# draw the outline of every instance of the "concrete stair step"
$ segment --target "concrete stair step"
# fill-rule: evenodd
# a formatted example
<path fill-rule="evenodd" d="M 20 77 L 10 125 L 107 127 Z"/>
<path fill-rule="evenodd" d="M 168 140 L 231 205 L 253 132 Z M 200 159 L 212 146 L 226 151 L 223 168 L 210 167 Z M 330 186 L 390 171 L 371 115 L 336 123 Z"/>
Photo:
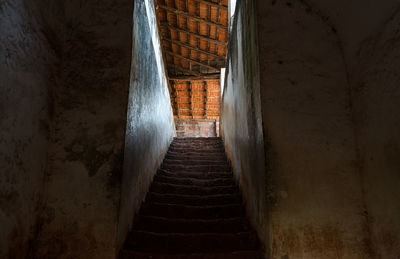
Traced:
<path fill-rule="evenodd" d="M 151 186 L 150 191 L 158 193 L 171 194 L 194 195 L 206 195 L 229 194 L 234 194 L 239 192 L 239 189 L 237 185 L 226 186 L 208 187 L 203 186 L 181 185 L 165 183 L 155 182 Z"/>
<path fill-rule="evenodd" d="M 211 219 L 207 220 L 197 219 L 175 219 L 159 217 L 145 216 L 139 216 L 135 221 L 134 230 L 145 231 L 160 233 L 234 233 L 245 232 L 250 230 L 249 223 L 247 219 L 243 217 L 223 219 Z"/>
<path fill-rule="evenodd" d="M 217 219 L 224 218 L 241 217 L 245 215 L 245 210 L 242 204 L 213 205 L 209 206 L 193 206 L 177 204 L 172 204 L 149 202 L 145 202 L 142 206 L 140 210 L 140 215 L 160 217 L 174 218 L 179 219 Z"/>
<path fill-rule="evenodd" d="M 161 168 L 164 169 L 171 171 L 189 171 L 194 172 L 192 171 L 203 172 L 227 172 L 231 171 L 231 167 L 228 165 L 189 165 L 169 164 L 165 164 L 167 165 L 162 164 Z"/>
<path fill-rule="evenodd" d="M 234 194 L 212 195 L 188 195 L 166 194 L 151 192 L 149 192 L 146 197 L 146 202 L 159 203 L 163 203 L 180 205 L 197 206 L 206 206 L 206 205 L 210 206 L 221 205 L 238 204 L 242 204 L 242 198 L 241 194 Z"/>
<path fill-rule="evenodd" d="M 172 252 L 176 253 L 199 252 L 206 252 L 213 251 L 220 252 L 236 250 L 258 250 L 258 242 L 256 234 L 253 232 L 229 233 L 157 233 L 145 231 L 133 231 L 128 237 L 125 248 L 132 249 L 136 251 L 150 252 Z"/>
<path fill-rule="evenodd" d="M 222 148 L 205 148 L 187 147 L 178 147 L 176 148 L 172 147 L 168 149 L 170 152 L 183 153 L 193 153 L 191 152 L 210 154 L 225 154 L 224 149 Z"/>
<path fill-rule="evenodd" d="M 173 140 L 173 142 L 222 142 L 222 139 L 219 137 L 187 137 L 183 138 L 175 137 Z"/>
<path fill-rule="evenodd" d="M 158 172 L 161 176 L 162 175 L 170 177 L 187 178 L 205 179 L 224 178 L 228 178 L 232 179 L 233 175 L 231 171 L 218 171 L 220 172 L 212 171 L 205 172 L 197 171 L 186 171 L 182 170 L 178 171 L 172 171 L 165 169 L 159 169 Z"/>
<path fill-rule="evenodd" d="M 182 153 L 172 152 L 168 152 L 165 157 L 166 159 L 177 160 L 201 160 L 212 161 L 227 162 L 227 160 L 225 154 L 222 154 L 218 155 L 214 154 L 210 155 L 206 153 Z"/>
<path fill-rule="evenodd" d="M 188 160 L 182 159 L 173 159 L 167 158 L 165 159 L 164 159 L 163 163 L 165 166 L 172 165 L 214 165 L 229 166 L 228 162 L 227 161 L 209 160 L 204 160 L 186 159 Z"/>
<path fill-rule="evenodd" d="M 214 187 L 219 186 L 227 186 L 236 185 L 235 181 L 231 178 L 217 178 L 205 179 L 191 178 L 185 177 L 187 178 L 177 177 L 171 177 L 159 174 L 157 174 L 154 179 L 154 182 L 161 183 L 166 183 L 183 185 L 194 186 Z"/>

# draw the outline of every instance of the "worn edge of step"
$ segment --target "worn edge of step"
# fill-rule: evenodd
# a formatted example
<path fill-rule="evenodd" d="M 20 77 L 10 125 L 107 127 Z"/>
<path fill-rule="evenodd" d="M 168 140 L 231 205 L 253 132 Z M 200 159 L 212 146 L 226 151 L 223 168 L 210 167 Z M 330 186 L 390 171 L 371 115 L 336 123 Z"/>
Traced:
<path fill-rule="evenodd" d="M 149 190 L 160 193 L 171 194 L 192 194 L 197 195 L 195 194 L 201 195 L 224 194 L 235 194 L 239 191 L 239 187 L 235 184 L 231 185 L 219 186 L 201 186 L 182 184 L 175 184 L 159 182 L 153 182 Z"/>
<path fill-rule="evenodd" d="M 229 170 L 225 171 L 195 171 L 175 170 L 169 170 L 164 168 L 160 168 L 159 170 L 158 168 L 158 173 L 167 176 L 175 177 L 190 178 L 205 179 L 222 178 L 232 178 L 233 176 L 232 171 Z"/>
<path fill-rule="evenodd" d="M 182 184 L 180 185 L 198 186 L 211 187 L 226 186 L 237 185 L 237 183 L 234 179 L 226 178 L 218 178 L 204 179 L 185 177 L 186 178 L 169 176 L 158 174 L 155 175 L 153 183 L 159 182 L 161 183 Z"/>
<path fill-rule="evenodd" d="M 241 193 L 233 194 L 228 194 L 206 195 L 199 195 L 167 194 L 154 192 L 150 191 L 146 197 L 146 202 L 152 203 L 152 202 L 161 204 L 165 203 L 170 204 L 180 205 L 199 206 L 203 206 L 207 204 L 211 206 L 218 206 L 232 204 L 236 204 L 243 203 L 243 199 Z"/>

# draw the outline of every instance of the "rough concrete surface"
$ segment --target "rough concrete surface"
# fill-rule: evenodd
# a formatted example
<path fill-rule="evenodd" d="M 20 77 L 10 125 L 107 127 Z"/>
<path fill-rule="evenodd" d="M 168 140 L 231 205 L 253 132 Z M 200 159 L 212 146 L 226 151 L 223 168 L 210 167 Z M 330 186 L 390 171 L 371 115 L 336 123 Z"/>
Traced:
<path fill-rule="evenodd" d="M 392 0 L 381 3 L 358 1 L 340 3 L 327 1 L 258 1 L 257 5 L 262 113 L 268 170 L 269 238 L 268 248 L 271 258 L 396 258 L 400 255 L 399 240 L 399 178 L 398 174 L 399 160 L 393 158 L 399 155 L 399 141 L 398 137 L 399 123 L 398 113 L 394 107 L 398 105 L 398 64 L 395 58 L 398 48 L 396 15 L 392 15 L 399 4 Z"/>
<path fill-rule="evenodd" d="M 157 29 L 155 19 L 148 14 L 154 14 L 153 1 L 135 1 L 134 12 L 133 45 L 131 79 L 128 109 L 128 122 L 126 132 L 124 170 L 118 231 L 118 246 L 120 247 L 125 240 L 127 234 L 131 228 L 134 217 L 144 199 L 154 175 L 162 161 L 175 134 L 175 128 L 165 72 L 160 51 L 160 46 L 156 37 Z"/>
<path fill-rule="evenodd" d="M 51 90 L 55 82 L 55 71 L 54 67 L 58 58 L 52 44 L 56 41 L 50 41 L 49 37 L 55 30 L 54 26 L 58 26 L 59 9 L 56 4 L 45 1 L 12 1 L 0 1 L 0 166 L 0 258 L 26 258 L 29 251 L 29 245 L 37 232 L 37 224 L 43 192 L 43 179 L 46 171 L 50 130 L 50 121 L 52 116 L 51 95 Z"/>
<path fill-rule="evenodd" d="M 131 1 L 68 1 L 63 3 L 63 27 L 56 33 L 61 34 L 61 58 L 59 66 L 58 82 L 54 89 L 54 116 L 49 168 L 45 184 L 45 207 L 41 216 L 40 233 L 35 244 L 35 256 L 39 258 L 114 258 L 116 251 L 116 238 L 124 142 L 129 81 L 129 74 L 131 53 L 132 15 L 133 5 Z"/>

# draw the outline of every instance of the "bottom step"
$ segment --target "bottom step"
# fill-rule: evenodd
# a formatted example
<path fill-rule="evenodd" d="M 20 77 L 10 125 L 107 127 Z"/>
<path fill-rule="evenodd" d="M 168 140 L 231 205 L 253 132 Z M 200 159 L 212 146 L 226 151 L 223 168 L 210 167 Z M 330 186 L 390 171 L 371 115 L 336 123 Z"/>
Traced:
<path fill-rule="evenodd" d="M 166 255 L 149 253 L 143 253 L 132 251 L 126 250 L 122 250 L 119 259 L 189 259 L 187 258 L 194 259 L 264 259 L 265 257 L 258 251 L 241 251 L 226 253 L 219 253 L 197 254 L 170 254 Z"/>

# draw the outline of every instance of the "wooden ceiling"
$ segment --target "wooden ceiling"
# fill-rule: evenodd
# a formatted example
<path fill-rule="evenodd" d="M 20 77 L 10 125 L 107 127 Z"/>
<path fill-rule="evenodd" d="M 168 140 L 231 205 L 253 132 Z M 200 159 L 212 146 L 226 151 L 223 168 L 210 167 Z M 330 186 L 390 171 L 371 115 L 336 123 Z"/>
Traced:
<path fill-rule="evenodd" d="M 175 120 L 176 119 L 192 119 L 219 120 L 220 112 L 220 79 L 209 79 L 207 80 L 170 80 L 171 90 L 172 88 L 170 96 Z"/>
<path fill-rule="evenodd" d="M 164 58 L 168 71 L 168 78 L 174 79 L 218 78 L 221 68 L 225 67 L 227 51 L 228 31 L 228 0 L 156 0 L 157 18 Z"/>

